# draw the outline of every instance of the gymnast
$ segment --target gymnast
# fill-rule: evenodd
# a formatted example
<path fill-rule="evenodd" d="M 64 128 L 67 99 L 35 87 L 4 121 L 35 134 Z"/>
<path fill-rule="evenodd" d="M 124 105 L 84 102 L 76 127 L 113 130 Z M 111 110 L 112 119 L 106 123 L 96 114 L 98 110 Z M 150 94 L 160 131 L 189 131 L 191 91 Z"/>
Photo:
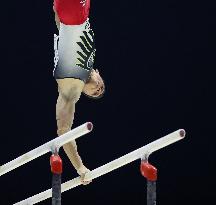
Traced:
<path fill-rule="evenodd" d="M 57 131 L 58 137 L 71 130 L 73 122 L 75 110 L 75 105 L 78 101 L 82 93 L 91 98 L 96 99 L 101 98 L 105 91 L 105 86 L 98 70 L 93 68 L 95 54 L 94 33 L 90 27 L 89 18 L 90 0 L 54 0 L 53 11 L 54 9 L 56 24 L 60 34 L 55 36 L 55 59 L 54 57 L 55 66 L 53 74 L 57 82 L 59 95 L 57 100 L 56 109 Z M 90 183 L 90 181 L 84 181 L 85 175 L 89 170 L 83 163 L 81 158 L 77 150 L 77 146 L 75 141 L 73 141 L 64 145 L 63 148 L 75 169 L 80 176 L 84 185 Z"/>

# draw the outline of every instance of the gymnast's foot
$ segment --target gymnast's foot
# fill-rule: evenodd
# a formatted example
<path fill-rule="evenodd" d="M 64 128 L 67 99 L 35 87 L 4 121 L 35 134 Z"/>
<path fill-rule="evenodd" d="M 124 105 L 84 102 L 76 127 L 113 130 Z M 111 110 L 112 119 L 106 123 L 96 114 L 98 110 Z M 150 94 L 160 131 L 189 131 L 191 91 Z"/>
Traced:
<path fill-rule="evenodd" d="M 90 170 L 83 165 L 83 166 L 78 169 L 77 172 L 80 176 L 81 177 L 81 181 L 83 185 L 87 185 L 92 182 L 92 180 L 88 181 L 85 180 L 85 177 L 86 173 L 90 172 Z"/>

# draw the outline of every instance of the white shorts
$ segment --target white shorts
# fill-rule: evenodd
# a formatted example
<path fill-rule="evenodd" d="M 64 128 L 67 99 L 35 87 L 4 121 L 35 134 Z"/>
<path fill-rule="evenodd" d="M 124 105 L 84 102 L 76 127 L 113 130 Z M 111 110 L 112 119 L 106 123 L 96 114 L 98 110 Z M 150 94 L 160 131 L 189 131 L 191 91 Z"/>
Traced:
<path fill-rule="evenodd" d="M 95 52 L 96 51 L 94 43 L 94 33 L 90 28 L 90 24 L 88 18 L 83 24 L 79 25 L 65 25 L 61 22 L 60 25 L 59 36 L 55 35 L 54 41 L 55 56 L 54 60 L 55 66 L 53 73 L 55 78 L 57 79 L 70 78 L 74 78 L 79 79 L 85 82 L 87 81 L 89 77 L 94 64 Z"/>

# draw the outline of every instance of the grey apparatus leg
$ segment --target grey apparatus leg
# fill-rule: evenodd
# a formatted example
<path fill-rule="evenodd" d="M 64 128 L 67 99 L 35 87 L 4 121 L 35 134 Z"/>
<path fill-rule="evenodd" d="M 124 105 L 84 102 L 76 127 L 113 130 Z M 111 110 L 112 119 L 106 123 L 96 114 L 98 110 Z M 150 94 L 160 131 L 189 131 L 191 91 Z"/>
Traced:
<path fill-rule="evenodd" d="M 53 172 L 52 183 L 52 205 L 61 205 L 61 174 L 54 174 Z"/>
<path fill-rule="evenodd" d="M 147 180 L 147 205 L 156 205 L 156 181 L 153 181 Z"/>

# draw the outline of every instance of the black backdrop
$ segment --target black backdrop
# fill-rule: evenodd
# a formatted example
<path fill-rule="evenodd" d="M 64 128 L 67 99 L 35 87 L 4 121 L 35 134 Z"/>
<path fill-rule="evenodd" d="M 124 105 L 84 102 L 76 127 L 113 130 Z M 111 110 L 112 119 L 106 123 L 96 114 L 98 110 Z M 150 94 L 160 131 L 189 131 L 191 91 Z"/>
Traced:
<path fill-rule="evenodd" d="M 82 96 L 76 107 L 76 113 L 74 127 L 91 120 L 95 125 L 92 133 L 78 140 L 79 151 L 86 165 L 92 169 L 121 156 L 177 129 L 184 128 L 187 132 L 187 136 L 184 140 L 157 152 L 151 156 L 150 162 L 158 168 L 159 172 L 158 187 L 158 204 L 162 205 L 197 204 L 208 204 L 213 200 L 215 189 L 215 139 L 213 107 L 214 108 L 213 98 L 215 94 L 213 87 L 215 63 L 215 6 L 210 4 L 206 1 L 170 1 L 118 0 L 100 1 L 92 0 L 91 15 L 91 24 L 95 32 L 97 51 L 95 67 L 99 69 L 106 82 L 106 93 L 103 99 L 97 101 L 93 101 Z M 52 75 L 54 54 L 53 49 L 53 34 L 56 30 L 52 9 L 52 1 L 32 0 L 1 2 L 1 78 L 0 82 L 1 96 L 0 105 L 1 123 L 1 155 L 0 164 L 3 164 L 28 151 L 56 137 L 55 106 L 57 95 L 56 83 Z M 89 186 L 81 186 L 63 194 L 63 205 L 88 203 L 96 205 L 103 204 L 146 204 L 146 186 L 145 179 L 140 175 L 139 170 L 140 160 L 97 179 Z M 44 156 L 5 175 L 0 178 L 0 205 L 7 205 L 12 204 L 51 187 L 51 179 L 49 161 L 49 155 Z M 64 168 L 63 181 L 73 178 L 77 175 L 61 149 L 61 154 L 64 161 Z M 40 204 L 51 204 L 50 199 Z"/>

